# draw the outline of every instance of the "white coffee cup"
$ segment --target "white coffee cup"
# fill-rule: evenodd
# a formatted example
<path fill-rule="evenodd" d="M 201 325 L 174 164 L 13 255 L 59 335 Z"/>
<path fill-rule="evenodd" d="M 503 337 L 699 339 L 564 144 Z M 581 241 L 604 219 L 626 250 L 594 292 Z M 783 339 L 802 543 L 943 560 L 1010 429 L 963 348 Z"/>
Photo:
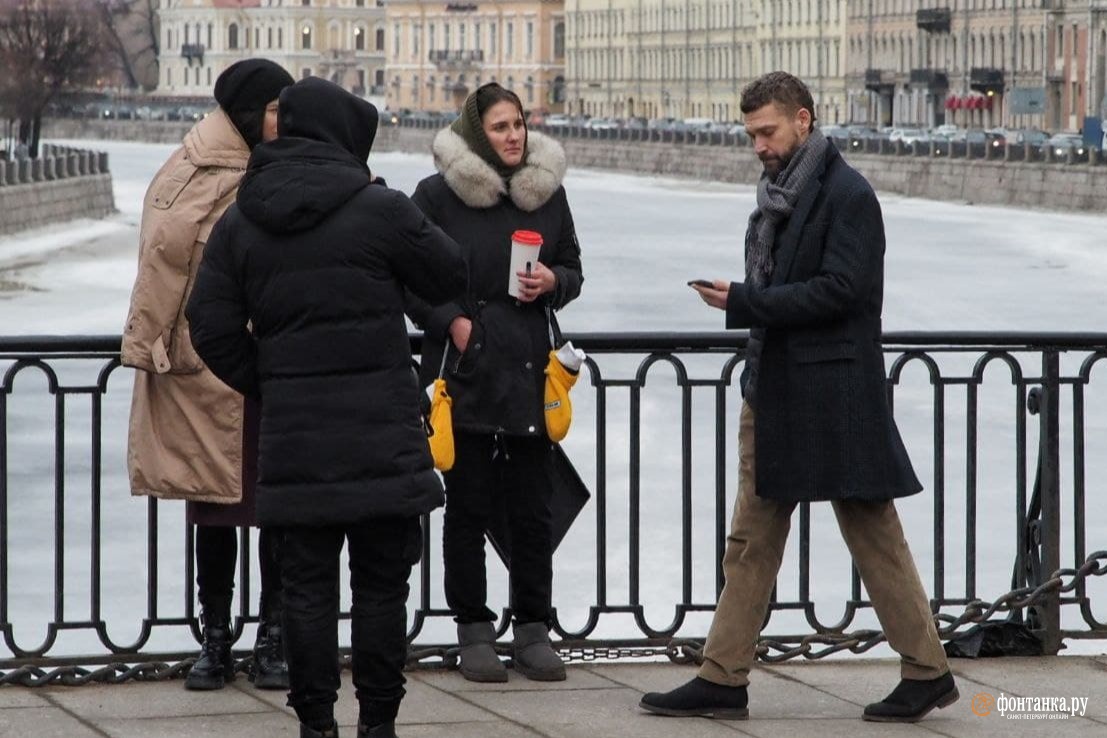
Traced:
<path fill-rule="evenodd" d="M 512 235 L 511 247 L 510 268 L 508 278 L 508 294 L 514 297 L 519 298 L 521 284 L 517 275 L 521 273 L 533 272 L 537 263 L 543 240 L 541 235 L 535 231 L 517 230 Z"/>

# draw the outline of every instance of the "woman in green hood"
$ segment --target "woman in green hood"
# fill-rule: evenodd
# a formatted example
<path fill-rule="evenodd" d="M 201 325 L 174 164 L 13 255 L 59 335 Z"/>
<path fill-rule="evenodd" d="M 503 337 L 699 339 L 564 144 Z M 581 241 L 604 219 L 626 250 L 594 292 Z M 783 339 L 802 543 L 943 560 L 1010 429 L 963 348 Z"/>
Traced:
<path fill-rule="evenodd" d="M 495 499 L 506 501 L 512 545 L 510 569 L 515 668 L 531 680 L 564 680 L 565 668 L 550 644 L 552 572 L 551 490 L 548 469 L 552 445 L 545 428 L 543 394 L 550 336 L 547 316 L 578 297 L 583 280 L 579 245 L 562 181 L 566 168 L 564 151 L 552 138 L 527 130 L 521 100 L 512 92 L 492 82 L 472 92 L 455 124 L 437 134 L 432 147 L 438 173 L 420 182 L 412 199 L 426 215 L 464 248 L 469 271 L 469 288 L 464 298 L 436 307 L 409 299 L 409 317 L 426 332 L 421 376 L 427 385 L 442 371 L 452 400 L 456 464 L 445 473 L 446 501 L 443 544 L 446 598 L 458 624 L 462 675 L 473 681 L 505 682 L 509 675 L 493 649 L 495 613 L 487 606 L 484 538 Z M 512 239 L 519 230 L 538 249 L 528 272 L 511 269 Z"/>

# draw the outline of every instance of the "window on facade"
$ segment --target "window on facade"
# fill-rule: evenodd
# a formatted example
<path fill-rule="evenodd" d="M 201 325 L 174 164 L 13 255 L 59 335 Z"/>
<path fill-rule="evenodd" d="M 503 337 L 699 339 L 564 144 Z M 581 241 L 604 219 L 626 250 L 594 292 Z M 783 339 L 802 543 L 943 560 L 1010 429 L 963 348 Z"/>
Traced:
<path fill-rule="evenodd" d="M 172 69 L 168 67 L 166 69 L 166 85 L 171 87 L 172 83 Z"/>
<path fill-rule="evenodd" d="M 463 21 L 459 26 L 458 33 L 459 39 L 458 48 L 463 51 L 467 48 L 466 30 L 466 26 Z"/>
<path fill-rule="evenodd" d="M 383 69 L 379 69 L 375 71 L 375 80 L 374 84 L 378 87 L 384 87 L 384 75 L 385 73 Z"/>
<path fill-rule="evenodd" d="M 400 52 L 401 46 L 401 24 L 395 23 L 393 29 L 393 47 L 392 54 L 397 56 Z"/>
<path fill-rule="evenodd" d="M 206 83 L 209 87 L 212 85 L 212 71 L 209 66 L 206 70 Z"/>
<path fill-rule="evenodd" d="M 555 59 L 560 59 L 564 57 L 565 53 L 565 26 L 564 22 L 558 22 L 554 24 L 553 35 L 553 41 L 554 55 Z"/>
<path fill-rule="evenodd" d="M 357 73 L 358 77 L 358 87 L 362 94 L 366 93 L 365 85 L 366 81 L 366 75 L 365 70 L 359 69 Z"/>
<path fill-rule="evenodd" d="M 1078 83 L 1075 81 L 1071 82 L 1070 103 L 1070 115 L 1076 115 L 1078 107 L 1077 103 L 1078 97 Z"/>
<path fill-rule="evenodd" d="M 357 8 L 358 7 L 365 7 L 365 0 L 356 0 L 355 4 Z"/>
<path fill-rule="evenodd" d="M 428 49 L 432 52 L 436 50 L 436 28 L 434 23 L 428 25 Z"/>
<path fill-rule="evenodd" d="M 228 48 L 233 50 L 238 48 L 238 37 L 239 33 L 238 24 L 233 23 L 228 26 Z"/>
<path fill-rule="evenodd" d="M 493 21 L 490 25 L 489 52 L 491 57 L 495 57 L 497 53 L 497 43 L 498 39 L 497 34 L 497 24 Z"/>
<path fill-rule="evenodd" d="M 1063 54 L 1064 44 L 1064 28 L 1059 23 L 1056 29 L 1056 41 L 1055 56 L 1060 58 Z"/>
<path fill-rule="evenodd" d="M 533 77 L 528 77 L 525 84 L 526 90 L 526 97 L 528 103 L 533 104 L 534 100 L 534 82 Z"/>
<path fill-rule="evenodd" d="M 412 50 L 412 55 L 417 58 L 419 54 L 422 29 L 420 25 L 416 24 L 412 26 L 411 46 Z"/>
<path fill-rule="evenodd" d="M 312 31 L 311 27 L 305 25 L 301 30 L 301 49 L 308 50 L 312 49 Z"/>
<path fill-rule="evenodd" d="M 383 52 L 385 49 L 385 31 L 382 27 L 375 30 L 375 50 Z"/>
<path fill-rule="evenodd" d="M 353 29 L 354 37 L 354 49 L 358 51 L 363 51 L 365 48 L 365 31 L 360 27 L 356 27 Z"/>
<path fill-rule="evenodd" d="M 269 27 L 267 30 L 267 48 L 273 48 L 273 28 Z"/>
<path fill-rule="evenodd" d="M 166 49 L 172 48 L 172 32 L 170 29 L 166 29 Z"/>
<path fill-rule="evenodd" d="M 301 72 L 302 72 L 301 78 L 304 79 L 311 76 L 312 72 L 311 68 L 302 68 Z"/>
<path fill-rule="evenodd" d="M 302 0 L 302 6 L 307 7 L 311 6 L 311 0 Z"/>
<path fill-rule="evenodd" d="M 514 54 L 514 22 L 506 22 L 505 45 L 505 53 L 510 59 Z"/>
<path fill-rule="evenodd" d="M 260 48 L 260 28 L 255 28 L 254 39 L 254 48 L 256 49 Z"/>
<path fill-rule="evenodd" d="M 526 57 L 529 59 L 533 58 L 534 50 L 534 23 L 529 20 L 526 24 Z"/>

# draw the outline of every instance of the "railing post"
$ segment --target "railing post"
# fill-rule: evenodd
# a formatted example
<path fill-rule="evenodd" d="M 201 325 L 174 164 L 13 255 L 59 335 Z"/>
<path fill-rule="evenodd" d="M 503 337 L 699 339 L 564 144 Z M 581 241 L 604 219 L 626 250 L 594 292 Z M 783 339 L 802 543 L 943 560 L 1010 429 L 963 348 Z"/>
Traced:
<path fill-rule="evenodd" d="M 1053 348 L 1045 348 L 1042 355 L 1042 387 L 1040 421 L 1041 487 L 1041 510 L 1040 543 L 1041 581 L 1030 583 L 1036 586 L 1042 584 L 1060 568 L 1060 447 L 1059 413 L 1060 391 L 1060 352 Z M 1061 649 L 1060 625 L 1060 592 L 1052 592 L 1046 596 L 1042 604 L 1035 606 L 1044 653 L 1054 655 Z"/>

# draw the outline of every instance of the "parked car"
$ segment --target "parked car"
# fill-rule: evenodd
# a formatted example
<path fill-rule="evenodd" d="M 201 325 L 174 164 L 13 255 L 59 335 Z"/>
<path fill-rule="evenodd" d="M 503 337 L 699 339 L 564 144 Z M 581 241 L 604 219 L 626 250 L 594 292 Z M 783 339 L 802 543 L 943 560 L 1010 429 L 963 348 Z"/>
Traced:
<path fill-rule="evenodd" d="M 619 128 L 618 124 L 614 119 L 605 117 L 596 117 L 588 120 L 584 127 L 595 130 L 615 130 Z"/>
<path fill-rule="evenodd" d="M 934 128 L 933 133 L 940 136 L 951 138 L 962 130 L 957 125 L 953 124 L 943 124 Z"/>
<path fill-rule="evenodd" d="M 849 139 L 849 132 L 846 127 L 838 125 L 820 125 L 819 129 L 826 138 Z"/>
<path fill-rule="evenodd" d="M 1087 150 L 1084 143 L 1083 138 L 1080 134 L 1060 133 L 1049 138 L 1047 144 L 1051 156 L 1055 159 L 1065 159 L 1071 151 L 1078 160 L 1086 159 L 1087 155 Z"/>
<path fill-rule="evenodd" d="M 1036 129 L 1018 129 L 1016 130 L 1008 131 L 1006 140 L 1009 144 L 1024 145 L 1031 147 L 1034 150 L 1038 151 L 1049 142 L 1049 134 Z"/>
<path fill-rule="evenodd" d="M 907 127 L 893 128 L 888 135 L 888 140 L 892 142 L 902 141 L 906 147 L 914 143 L 929 143 L 929 136 L 920 128 Z"/>
<path fill-rule="evenodd" d="M 570 125 L 570 117 L 564 114 L 552 114 L 545 117 L 544 124 L 549 127 L 566 127 Z"/>
<path fill-rule="evenodd" d="M 745 127 L 744 124 L 736 123 L 731 125 L 726 129 L 726 133 L 736 138 L 738 142 L 744 145 L 749 143 L 750 139 Z"/>

